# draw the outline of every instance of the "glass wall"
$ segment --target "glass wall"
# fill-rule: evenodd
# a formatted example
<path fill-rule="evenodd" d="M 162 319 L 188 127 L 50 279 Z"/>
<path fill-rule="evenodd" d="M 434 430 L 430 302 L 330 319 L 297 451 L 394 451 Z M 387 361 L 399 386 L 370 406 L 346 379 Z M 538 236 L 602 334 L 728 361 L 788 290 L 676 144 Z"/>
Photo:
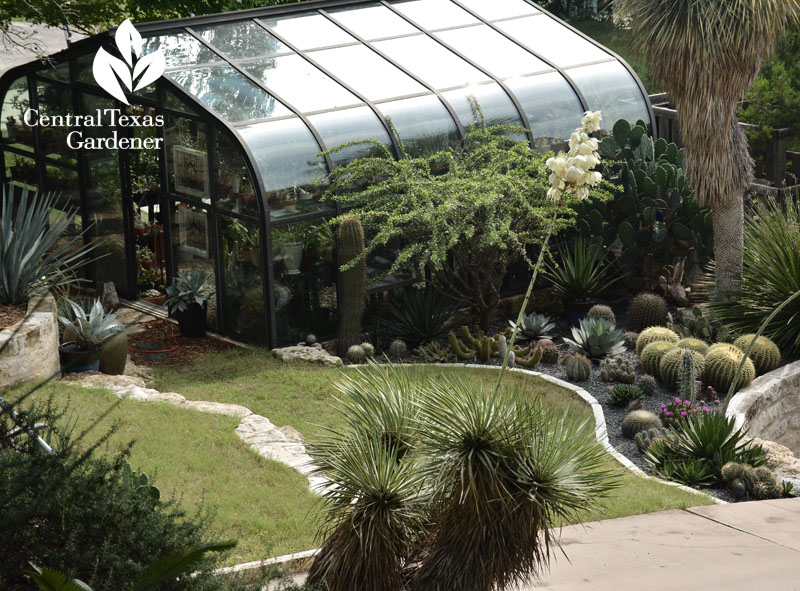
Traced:
<path fill-rule="evenodd" d="M 227 330 L 255 341 L 264 342 L 266 338 L 265 305 L 263 286 L 263 245 L 260 238 L 259 224 L 256 222 L 218 214 L 218 232 L 220 237 L 221 253 L 220 283 L 223 295 L 221 304 L 223 308 Z"/>

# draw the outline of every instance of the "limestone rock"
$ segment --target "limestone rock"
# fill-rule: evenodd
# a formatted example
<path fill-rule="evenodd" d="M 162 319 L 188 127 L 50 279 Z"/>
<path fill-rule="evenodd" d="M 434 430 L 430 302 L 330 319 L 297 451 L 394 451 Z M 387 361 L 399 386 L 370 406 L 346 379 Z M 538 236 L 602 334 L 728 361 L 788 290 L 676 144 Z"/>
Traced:
<path fill-rule="evenodd" d="M 317 363 L 328 366 L 341 366 L 342 362 L 341 358 L 330 354 L 318 343 L 311 346 L 301 345 L 291 346 L 273 350 L 274 356 L 285 361 L 302 361 L 306 362 Z"/>
<path fill-rule="evenodd" d="M 792 482 L 799 491 L 800 489 L 800 461 L 789 448 L 776 442 L 753 438 L 752 443 L 755 445 L 761 445 L 767 454 L 767 466 L 776 476 L 780 480 L 787 480 Z"/>

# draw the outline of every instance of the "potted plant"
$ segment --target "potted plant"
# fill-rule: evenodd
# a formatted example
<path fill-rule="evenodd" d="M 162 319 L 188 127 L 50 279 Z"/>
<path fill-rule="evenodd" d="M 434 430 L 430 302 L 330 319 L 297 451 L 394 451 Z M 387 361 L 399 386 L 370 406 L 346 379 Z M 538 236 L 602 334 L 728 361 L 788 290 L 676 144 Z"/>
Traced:
<path fill-rule="evenodd" d="M 207 274 L 194 268 L 190 274 L 178 272 L 170 285 L 166 288 L 167 296 L 165 301 L 171 315 L 177 319 L 182 335 L 193 338 L 205 336 L 205 331 L 207 312 L 207 303 L 212 291 L 206 284 Z"/>
<path fill-rule="evenodd" d="M 303 252 L 303 229 L 295 224 L 273 229 L 273 247 L 282 257 L 287 274 L 300 274 L 299 270 Z"/>
<path fill-rule="evenodd" d="M 86 371 L 99 371 L 104 345 L 117 335 L 125 332 L 125 327 L 118 322 L 115 314 L 106 314 L 102 304 L 99 299 L 95 300 L 88 314 L 80 305 L 73 301 L 65 298 L 67 306 L 63 314 L 59 316 L 59 321 L 64 328 L 63 342 L 59 347 L 62 368 L 65 373 L 74 373 Z M 127 346 L 124 346 L 124 353 L 127 358 Z"/>
<path fill-rule="evenodd" d="M 146 247 L 142 247 L 139 252 L 139 258 L 142 269 L 151 269 L 153 265 L 155 257 L 154 253 L 150 248 Z"/>

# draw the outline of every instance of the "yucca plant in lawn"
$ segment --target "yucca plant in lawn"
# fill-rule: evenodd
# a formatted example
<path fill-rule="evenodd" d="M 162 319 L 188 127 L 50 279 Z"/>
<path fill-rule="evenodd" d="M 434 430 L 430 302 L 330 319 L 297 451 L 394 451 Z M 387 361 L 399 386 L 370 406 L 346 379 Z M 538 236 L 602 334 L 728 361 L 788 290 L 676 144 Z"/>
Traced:
<path fill-rule="evenodd" d="M 547 564 L 553 541 L 549 529 L 597 502 L 617 483 L 611 474 L 598 468 L 603 451 L 595 439 L 593 425 L 542 407 L 538 402 L 501 390 L 495 393 L 464 381 L 453 380 L 412 383 L 397 369 L 371 366 L 346 379 L 338 388 L 346 425 L 311 447 L 311 454 L 332 484 L 323 494 L 324 522 L 320 532 L 324 540 L 309 576 L 309 583 L 334 591 L 497 590 L 536 574 Z M 399 413 L 404 406 L 410 420 L 401 419 Z"/>
<path fill-rule="evenodd" d="M 50 216 L 58 200 L 58 194 L 33 192 L 10 183 L 3 188 L 2 203 L 0 207 L 0 304 L 23 304 L 33 292 L 70 284 L 76 282 L 76 276 L 71 271 L 88 262 L 87 254 L 96 247 L 96 243 L 84 245 L 83 234 L 63 239 L 66 230 L 72 223 L 76 214 L 76 210 L 68 210 L 62 216 Z"/>

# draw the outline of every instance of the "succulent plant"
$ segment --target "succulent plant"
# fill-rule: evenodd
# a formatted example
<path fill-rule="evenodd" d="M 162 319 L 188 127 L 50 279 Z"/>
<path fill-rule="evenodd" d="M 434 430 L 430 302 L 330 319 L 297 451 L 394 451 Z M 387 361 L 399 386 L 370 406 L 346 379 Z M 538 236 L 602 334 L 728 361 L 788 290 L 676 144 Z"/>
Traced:
<path fill-rule="evenodd" d="M 704 379 L 707 384 L 712 386 L 718 392 L 727 394 L 733 382 L 736 371 L 744 355 L 740 349 L 732 345 L 715 346 L 711 347 L 705 359 L 705 368 Z M 748 385 L 755 377 L 755 368 L 749 357 L 745 363 L 735 387 L 734 392 Z"/>
<path fill-rule="evenodd" d="M 681 311 L 677 318 L 673 319 L 669 313 L 667 326 L 683 337 L 693 337 L 708 342 L 727 342 L 731 340 L 731 333 L 727 326 L 720 320 L 703 311 L 700 307 L 695 306 L 689 311 Z"/>
<path fill-rule="evenodd" d="M 657 385 L 654 376 L 649 374 L 644 374 L 637 379 L 636 385 L 643 391 L 646 396 L 652 396 L 655 394 Z"/>
<path fill-rule="evenodd" d="M 560 353 L 558 347 L 554 345 L 551 345 L 543 347 L 536 347 L 542 351 L 542 355 L 541 362 L 545 364 L 557 364 L 559 360 L 559 355 Z"/>
<path fill-rule="evenodd" d="M 757 500 L 776 499 L 783 496 L 783 491 L 775 478 L 769 470 L 763 467 L 755 468 L 744 463 L 728 462 L 721 468 L 720 476 L 727 486 L 743 497 Z"/>
<path fill-rule="evenodd" d="M 666 341 L 656 341 L 648 344 L 642 351 L 640 357 L 640 363 L 644 372 L 653 375 L 658 375 L 661 360 L 664 355 L 676 347 L 676 344 Z"/>
<path fill-rule="evenodd" d="M 631 350 L 635 350 L 637 340 L 639 336 L 639 333 L 632 331 L 625 331 L 622 336 L 624 344 L 627 348 Z"/>
<path fill-rule="evenodd" d="M 477 351 L 468 347 L 461 342 L 453 332 L 448 333 L 448 340 L 450 347 L 450 349 L 457 359 L 462 361 L 471 360 L 475 358 Z"/>
<path fill-rule="evenodd" d="M 70 325 L 74 328 L 78 347 L 84 350 L 96 349 L 113 336 L 126 330 L 125 326 L 118 321 L 115 314 L 106 314 L 102 304 L 99 299 L 95 300 L 88 314 L 79 304 L 65 297 L 66 302 L 71 309 L 71 316 L 75 319 L 71 319 L 60 315 L 59 322 L 65 326 Z"/>
<path fill-rule="evenodd" d="M 759 336 L 750 351 L 749 356 L 753 363 L 756 371 L 756 375 L 761 375 L 775 369 L 780 364 L 781 358 L 781 354 L 779 349 L 773 341 L 767 337 Z M 750 343 L 756 335 L 754 334 L 745 334 L 734 341 L 734 345 L 744 352 Z"/>
<path fill-rule="evenodd" d="M 632 363 L 621 356 L 617 356 L 612 358 L 608 357 L 602 360 L 600 364 L 600 373 L 602 381 L 613 382 L 621 382 L 630 384 L 634 383 L 636 377 L 634 368 Z"/>
<path fill-rule="evenodd" d="M 362 255 L 365 249 L 365 241 L 363 228 L 361 222 L 356 217 L 346 217 L 340 224 L 337 237 L 338 249 L 338 255 L 342 264 L 354 263 L 349 269 L 340 272 L 339 324 L 337 348 L 340 355 L 347 350 L 349 360 L 349 348 L 360 341 L 361 337 L 363 316 L 366 304 L 367 284 L 366 259 Z"/>
<path fill-rule="evenodd" d="M 544 314 L 531 313 L 523 316 L 519 329 L 517 337 L 522 340 L 526 339 L 530 340 L 547 339 L 552 338 L 553 331 L 555 324 L 551 321 L 550 317 Z M 515 321 L 508 320 L 512 330 L 515 325 Z"/>
<path fill-rule="evenodd" d="M 628 309 L 627 320 L 628 329 L 632 331 L 642 331 L 648 328 L 656 326 L 665 326 L 667 322 L 667 310 L 666 301 L 660 295 L 649 293 L 640 293 L 631 302 Z"/>
<path fill-rule="evenodd" d="M 678 348 L 689 349 L 697 352 L 704 355 L 708 352 L 710 346 L 706 342 L 696 338 L 690 337 L 679 339 L 679 341 L 675 344 Z"/>
<path fill-rule="evenodd" d="M 661 428 L 661 421 L 654 413 L 644 410 L 635 410 L 628 413 L 624 418 L 622 422 L 622 433 L 626 438 L 633 439 L 637 433 L 651 429 L 656 429 Z"/>
<path fill-rule="evenodd" d="M 593 306 L 589 310 L 587 314 L 587 318 L 602 318 L 616 325 L 616 318 L 614 313 L 610 307 L 606 305 L 598 304 Z"/>
<path fill-rule="evenodd" d="M 456 360 L 456 356 L 451 349 L 444 347 L 434 340 L 432 342 L 422 345 L 415 350 L 415 354 L 424 361 L 428 363 L 450 363 Z"/>
<path fill-rule="evenodd" d="M 659 427 L 650 428 L 645 431 L 640 431 L 633 437 L 639 451 L 643 453 L 647 451 L 653 442 L 668 436 L 668 431 L 665 427 L 657 426 Z"/>
<path fill-rule="evenodd" d="M 691 349 L 685 351 L 682 356 L 680 373 L 678 379 L 678 394 L 681 399 L 690 401 L 690 403 L 694 403 L 698 398 L 701 386 L 701 382 L 699 378 L 697 365 L 694 361 Z"/>
<path fill-rule="evenodd" d="M 305 339 L 304 344 L 307 346 L 312 346 L 317 343 L 317 337 L 313 334 L 308 334 Z"/>
<path fill-rule="evenodd" d="M 651 327 L 641 332 L 636 343 L 636 351 L 637 355 L 641 356 L 642 350 L 649 344 L 656 341 L 665 341 L 673 343 L 677 343 L 679 340 L 679 336 L 673 331 L 667 328 L 661 327 Z"/>
<path fill-rule="evenodd" d="M 701 380 L 704 374 L 705 364 L 704 358 L 700 353 L 686 349 L 673 348 L 662 356 L 659 366 L 658 375 L 660 380 L 669 388 L 673 390 L 677 389 L 682 372 L 684 360 L 684 353 L 689 353 L 695 372 L 695 380 Z M 695 395 L 692 399 L 696 398 L 696 391 Z"/>
<path fill-rule="evenodd" d="M 544 348 L 533 348 L 528 356 L 523 356 L 521 355 L 515 356 L 515 364 L 527 368 L 535 367 L 543 358 L 544 352 Z M 512 355 L 515 355 L 512 350 Z"/>
<path fill-rule="evenodd" d="M 640 400 L 644 398 L 644 394 L 641 389 L 631 384 L 621 384 L 611 387 L 609 390 L 609 403 L 615 406 L 623 406 L 635 400 Z"/>
<path fill-rule="evenodd" d="M 578 354 L 572 354 L 566 361 L 564 366 L 567 378 L 572 381 L 586 381 L 591 375 L 591 362 L 586 356 Z"/>
<path fill-rule="evenodd" d="M 367 342 L 362 342 L 361 346 L 364 351 L 365 355 L 369 358 L 374 357 L 375 353 L 375 349 L 372 344 L 371 344 Z"/>
<path fill-rule="evenodd" d="M 401 339 L 394 339 L 390 344 L 388 352 L 390 357 L 397 359 L 403 358 L 407 353 L 407 346 L 405 342 Z"/>
<path fill-rule="evenodd" d="M 366 362 L 367 356 L 362 346 L 360 345 L 351 345 L 348 349 L 346 354 L 348 361 L 354 364 L 361 364 Z"/>
<path fill-rule="evenodd" d="M 599 359 L 611 355 L 618 355 L 624 352 L 625 348 L 621 338 L 622 331 L 616 328 L 614 324 L 601 318 L 587 318 L 580 321 L 580 325 L 571 329 L 573 339 L 562 339 L 574 350 L 582 353 L 593 359 Z"/>

